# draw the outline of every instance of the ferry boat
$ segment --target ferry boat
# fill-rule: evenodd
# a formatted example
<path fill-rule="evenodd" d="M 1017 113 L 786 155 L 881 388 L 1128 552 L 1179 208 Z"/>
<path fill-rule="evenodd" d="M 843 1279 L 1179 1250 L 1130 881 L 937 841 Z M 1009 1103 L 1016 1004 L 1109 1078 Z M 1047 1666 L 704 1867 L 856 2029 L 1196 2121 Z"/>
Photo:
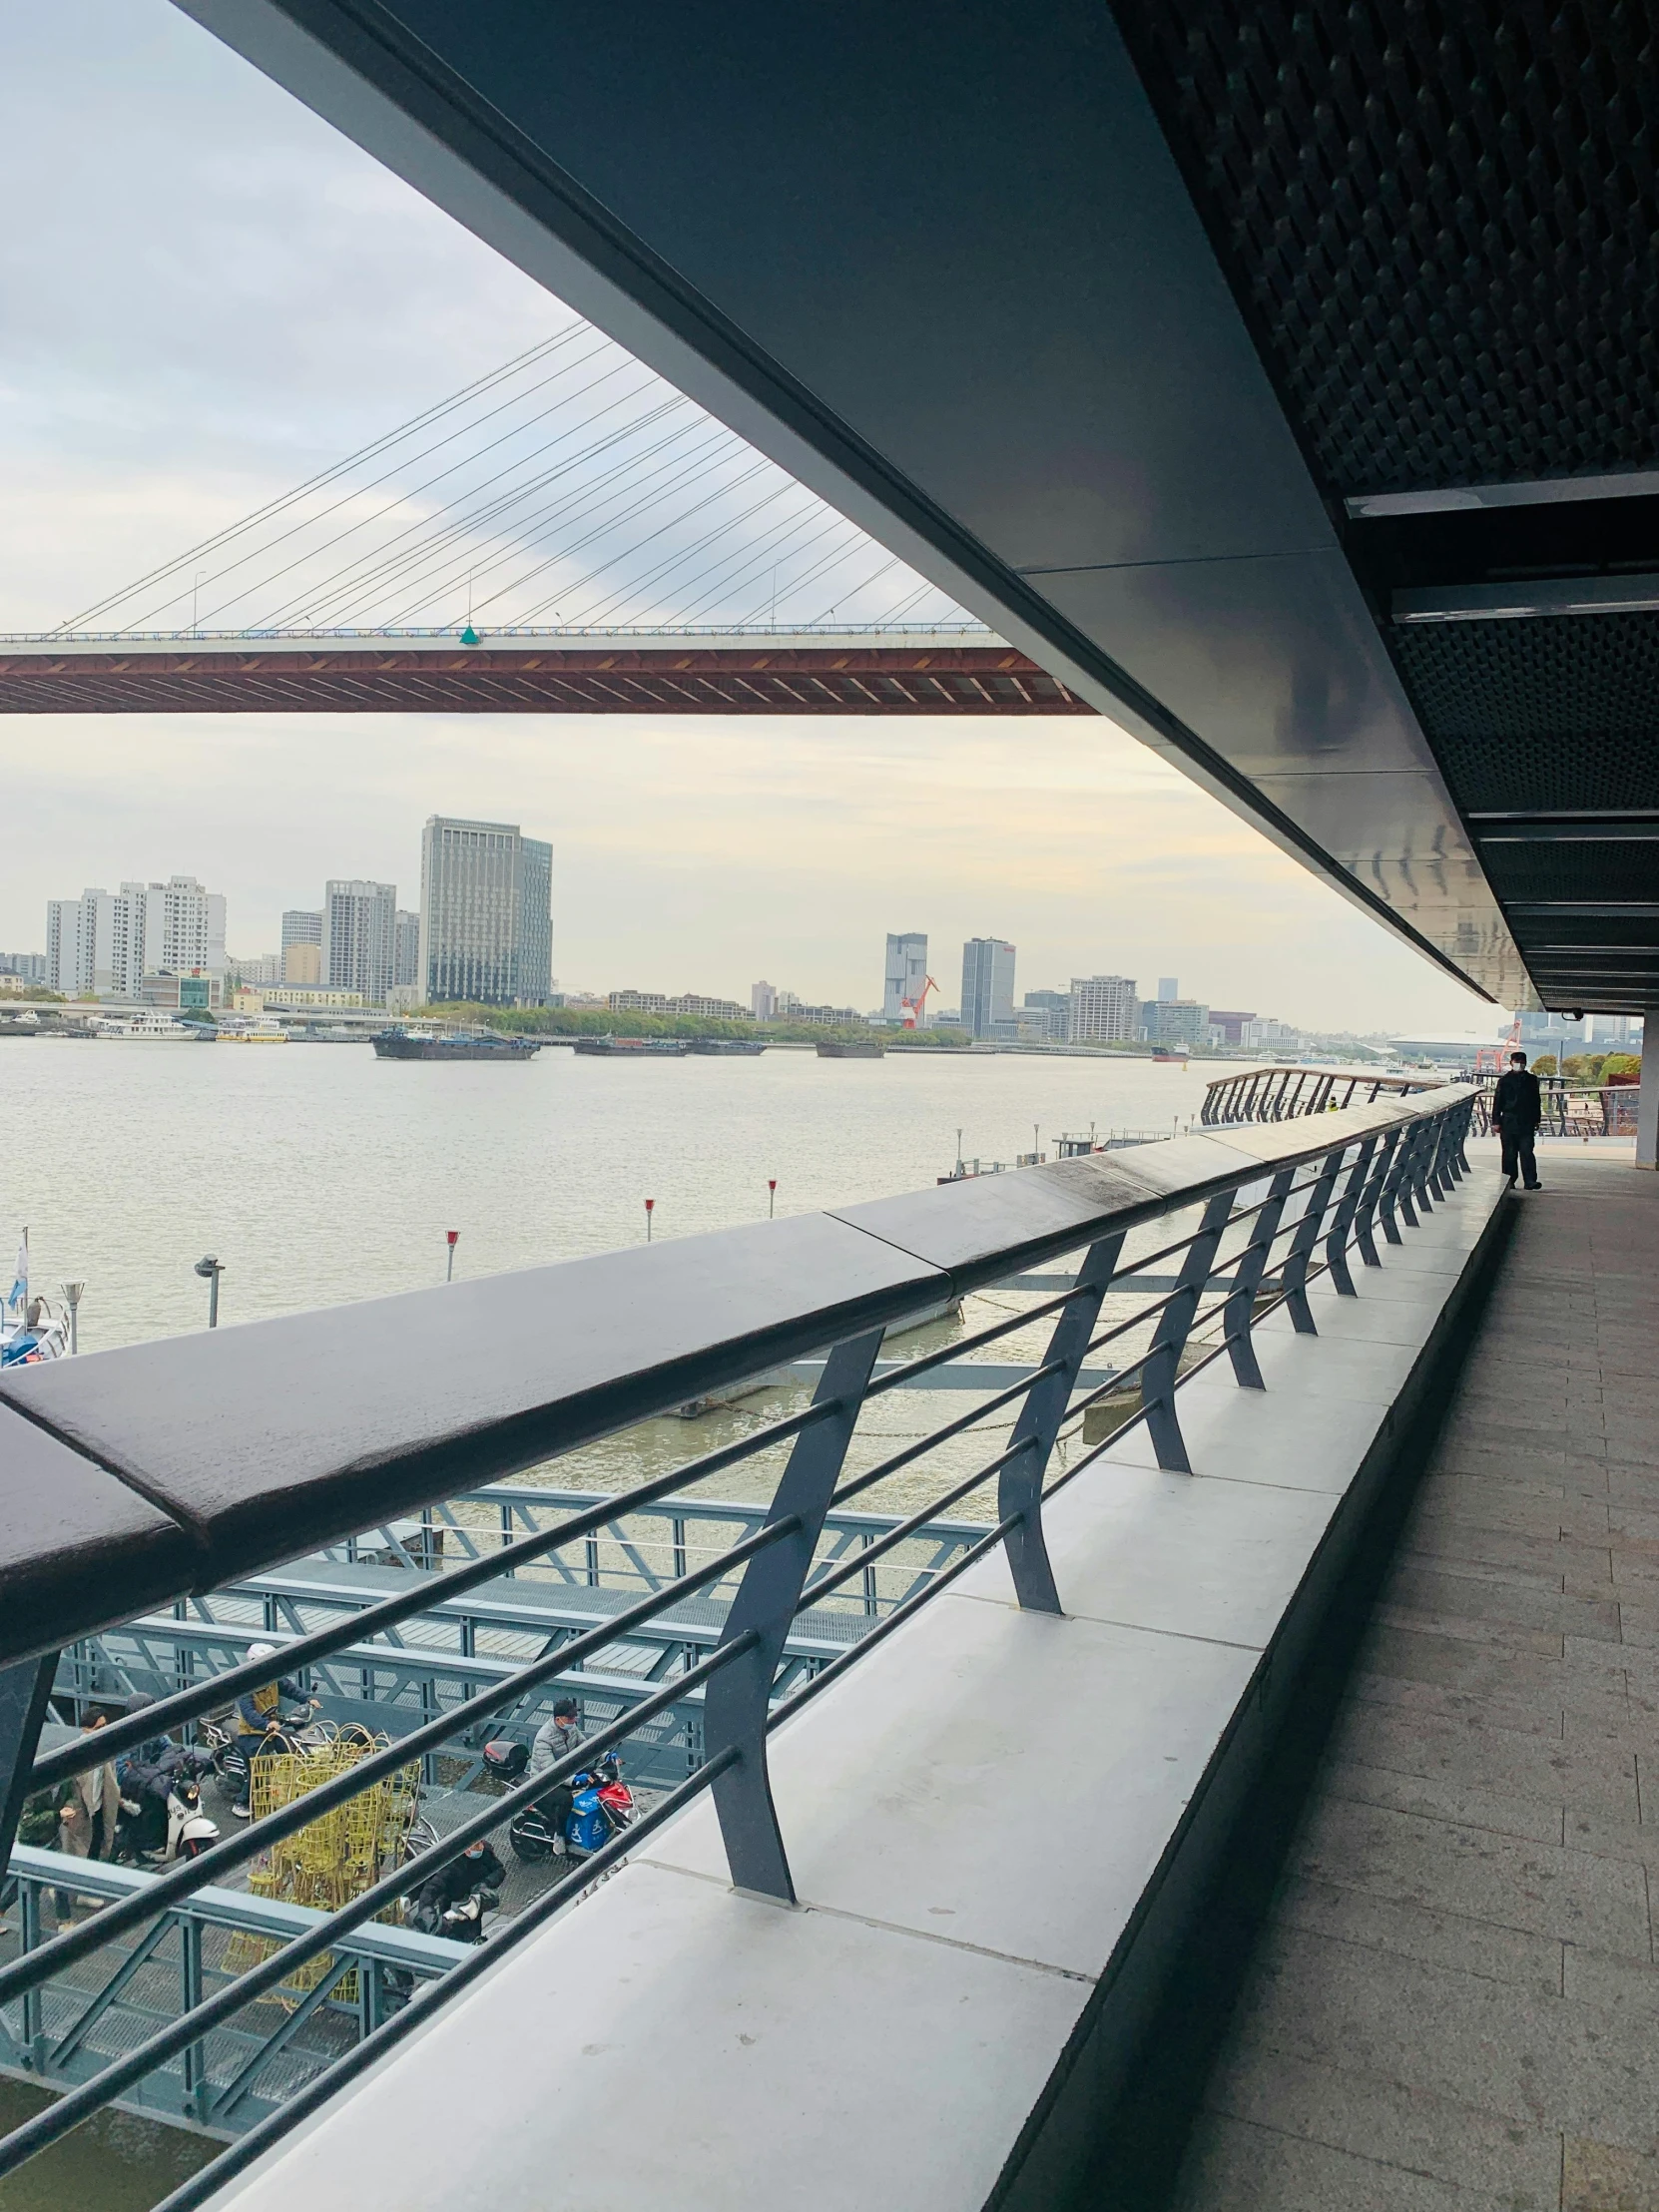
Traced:
<path fill-rule="evenodd" d="M 243 1027 L 221 1027 L 218 1032 L 218 1041 L 234 1044 L 254 1045 L 286 1044 L 289 1040 L 289 1032 L 272 1017 L 264 1017 Z"/>
<path fill-rule="evenodd" d="M 884 1046 L 878 1041 L 853 1041 L 820 1040 L 816 1048 L 818 1057 L 826 1059 L 881 1059 L 884 1055 Z"/>
<path fill-rule="evenodd" d="M 101 1019 L 95 1024 L 99 1037 L 127 1040 L 169 1041 L 195 1041 L 197 1025 L 178 1021 L 162 1009 L 147 1007 L 128 1015 Z"/>
<path fill-rule="evenodd" d="M 463 1032 L 394 1028 L 374 1034 L 372 1041 L 377 1057 L 396 1060 L 518 1062 L 531 1060 L 540 1047 L 538 1041 L 491 1031 Z"/>
<path fill-rule="evenodd" d="M 668 1037 L 638 1037 L 605 1035 L 601 1036 L 582 1036 L 575 1039 L 573 1049 L 578 1055 L 628 1058 L 685 1057 L 691 1048 L 688 1040 Z"/>

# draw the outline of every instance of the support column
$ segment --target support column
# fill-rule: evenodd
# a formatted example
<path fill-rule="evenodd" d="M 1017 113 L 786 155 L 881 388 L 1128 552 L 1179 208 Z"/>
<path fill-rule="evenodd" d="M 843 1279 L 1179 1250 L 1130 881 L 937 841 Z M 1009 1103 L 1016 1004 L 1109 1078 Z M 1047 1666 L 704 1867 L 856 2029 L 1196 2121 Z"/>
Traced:
<path fill-rule="evenodd" d="M 1636 1154 L 1635 1164 L 1640 1169 L 1659 1170 L 1659 1004 L 1644 1008 L 1644 1053 L 1641 1089 L 1639 1094 Z M 1655 1066 L 1651 1071 L 1646 1068 L 1646 1048 L 1651 1033 L 1655 1048 Z"/>

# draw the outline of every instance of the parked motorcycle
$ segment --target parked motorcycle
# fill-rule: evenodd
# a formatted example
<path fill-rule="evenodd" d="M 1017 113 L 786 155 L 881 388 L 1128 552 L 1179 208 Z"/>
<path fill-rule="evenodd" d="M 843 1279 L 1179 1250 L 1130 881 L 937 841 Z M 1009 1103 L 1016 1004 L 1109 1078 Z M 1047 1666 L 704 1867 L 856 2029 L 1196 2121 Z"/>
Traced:
<path fill-rule="evenodd" d="M 614 1749 L 597 1758 L 592 1767 L 571 1777 L 569 1785 L 573 1801 L 561 1835 L 555 1835 L 553 1820 L 539 1803 L 522 1808 L 509 1825 L 509 1845 L 520 1862 L 538 1865 L 559 1857 L 581 1859 L 594 1855 L 637 1818 L 633 1794 L 621 1777 L 620 1758 Z M 482 1757 L 486 1773 L 508 1785 L 522 1777 L 528 1762 L 528 1748 L 520 1742 L 500 1741 L 485 1745 Z"/>

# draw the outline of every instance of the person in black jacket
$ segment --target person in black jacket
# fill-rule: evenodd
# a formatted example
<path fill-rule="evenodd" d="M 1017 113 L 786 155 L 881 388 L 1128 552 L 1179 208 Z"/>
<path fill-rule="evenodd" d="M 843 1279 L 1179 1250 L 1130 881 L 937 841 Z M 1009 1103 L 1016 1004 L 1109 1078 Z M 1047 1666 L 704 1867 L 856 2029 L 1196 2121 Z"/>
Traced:
<path fill-rule="evenodd" d="M 447 1933 L 442 1926 L 444 1912 L 480 1892 L 491 1892 L 493 1905 L 507 1876 L 505 1866 L 488 1843 L 480 1839 L 434 1874 L 415 1892 L 408 1918 L 412 1926 L 427 1933 Z M 468 1927 L 454 1931 L 461 1939 L 479 1940 L 482 1935 L 482 1912 Z"/>
<path fill-rule="evenodd" d="M 1518 1167 L 1526 1190 L 1539 1190 L 1534 1147 L 1536 1131 L 1541 1121 L 1541 1095 L 1538 1079 L 1527 1070 L 1525 1052 L 1517 1051 L 1510 1054 L 1510 1066 L 1495 1085 L 1491 1105 L 1491 1121 L 1500 1138 L 1502 1170 L 1512 1188 Z"/>

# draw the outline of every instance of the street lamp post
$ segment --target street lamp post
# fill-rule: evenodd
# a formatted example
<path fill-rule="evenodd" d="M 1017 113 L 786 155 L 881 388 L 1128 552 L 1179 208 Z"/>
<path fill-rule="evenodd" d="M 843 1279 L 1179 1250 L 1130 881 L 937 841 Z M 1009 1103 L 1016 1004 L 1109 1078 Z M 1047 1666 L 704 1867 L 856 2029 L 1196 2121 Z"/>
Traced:
<path fill-rule="evenodd" d="M 769 1195 L 769 1219 L 775 1218 L 775 1204 L 777 1185 L 777 1179 L 769 1179 L 768 1183 Z"/>
<path fill-rule="evenodd" d="M 445 1232 L 447 1249 L 446 1270 L 446 1284 L 452 1283 L 455 1252 L 459 1233 L 456 1229 Z"/>
<path fill-rule="evenodd" d="M 78 1309 L 86 1286 L 83 1281 L 63 1282 L 60 1287 L 69 1313 L 69 1351 L 72 1357 L 78 1353 Z"/>
<path fill-rule="evenodd" d="M 653 1217 L 656 1200 L 648 1197 L 644 1201 L 646 1220 L 647 1239 L 648 1245 L 652 1240 Z"/>
<path fill-rule="evenodd" d="M 220 1280 L 225 1266 L 210 1254 L 195 1264 L 194 1273 L 209 1282 L 209 1329 L 218 1328 Z"/>

